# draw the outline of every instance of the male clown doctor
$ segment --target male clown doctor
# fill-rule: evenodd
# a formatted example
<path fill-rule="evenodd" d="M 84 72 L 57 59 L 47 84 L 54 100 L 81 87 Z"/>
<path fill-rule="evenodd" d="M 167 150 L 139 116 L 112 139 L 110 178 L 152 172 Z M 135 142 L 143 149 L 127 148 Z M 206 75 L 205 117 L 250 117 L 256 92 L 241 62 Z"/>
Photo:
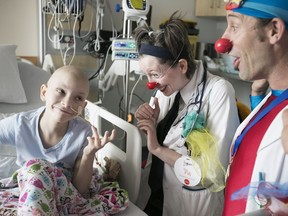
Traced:
<path fill-rule="evenodd" d="M 235 57 L 234 67 L 239 69 L 239 75 L 241 79 L 251 81 L 261 79 L 267 79 L 271 90 L 239 127 L 236 132 L 231 148 L 230 167 L 228 171 L 227 185 L 225 191 L 225 203 L 223 215 L 229 216 L 252 212 L 261 209 L 268 209 L 271 211 L 276 211 L 271 207 L 271 197 L 281 201 L 285 205 L 288 201 L 288 194 L 287 190 L 288 178 L 288 157 L 283 148 L 281 140 L 281 134 L 283 126 L 282 117 L 282 111 L 288 108 L 288 65 L 288 0 L 244 0 L 240 1 L 226 0 L 227 18 L 228 25 L 221 39 L 215 43 L 215 47 L 218 52 L 225 53 Z M 283 192 L 280 197 L 278 191 Z"/>

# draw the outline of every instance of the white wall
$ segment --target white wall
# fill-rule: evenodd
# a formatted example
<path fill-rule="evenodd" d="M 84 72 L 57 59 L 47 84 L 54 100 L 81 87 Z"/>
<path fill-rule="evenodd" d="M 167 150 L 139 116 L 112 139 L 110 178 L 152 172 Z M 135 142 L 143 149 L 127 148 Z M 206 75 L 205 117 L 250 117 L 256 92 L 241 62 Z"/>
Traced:
<path fill-rule="evenodd" d="M 34 56 L 39 56 L 39 32 L 38 3 L 39 0 L 0 0 L 0 34 L 1 32 L 0 40 L 0 44 L 14 44 L 18 45 L 16 52 L 17 55 Z"/>
<path fill-rule="evenodd" d="M 39 51 L 40 47 L 39 40 L 39 21 L 40 21 L 38 9 L 39 0 L 0 0 L 0 24 L 1 30 L 0 44 L 18 44 L 17 55 L 38 56 L 40 55 Z M 151 26 L 156 29 L 160 23 L 171 15 L 174 11 L 179 10 L 184 15 L 184 19 L 196 21 L 198 26 L 196 26 L 200 31 L 198 41 L 213 43 L 221 36 L 225 28 L 226 22 L 225 18 L 200 18 L 194 16 L 195 6 L 194 0 L 150 0 L 150 4 L 152 5 L 152 15 Z M 116 13 L 115 8 L 116 2 L 121 4 L 122 0 L 109 0 L 116 27 L 119 31 L 122 27 L 123 21 L 122 17 L 124 13 Z M 110 19 L 108 13 L 105 18 Z M 105 20 L 104 22 L 110 22 L 109 20 Z"/>

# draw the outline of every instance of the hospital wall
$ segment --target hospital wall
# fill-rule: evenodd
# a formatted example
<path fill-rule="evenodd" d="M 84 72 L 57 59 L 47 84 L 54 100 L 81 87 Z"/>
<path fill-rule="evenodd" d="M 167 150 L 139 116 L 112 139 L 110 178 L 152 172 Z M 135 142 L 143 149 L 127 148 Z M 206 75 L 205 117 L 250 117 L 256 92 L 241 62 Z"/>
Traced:
<path fill-rule="evenodd" d="M 0 31 L 1 35 L 0 40 L 0 44 L 17 44 L 18 46 L 15 54 L 22 56 L 40 56 L 40 47 L 41 41 L 40 32 L 40 9 L 39 4 L 40 0 L 0 0 Z M 149 0 L 150 4 L 152 5 L 151 20 L 151 26 L 156 29 L 160 23 L 168 18 L 173 12 L 177 10 L 181 11 L 184 19 L 197 22 L 196 28 L 199 29 L 198 42 L 213 43 L 222 35 L 226 27 L 226 17 L 195 17 L 195 0 Z M 242 101 L 247 105 L 249 105 L 248 95 L 249 95 L 251 84 L 240 80 L 227 78 L 233 85 L 236 90 L 236 94 L 239 100 Z M 114 12 L 113 16 L 115 19 L 115 27 L 120 30 L 123 25 L 122 14 Z M 140 91 L 139 93 L 145 100 L 150 97 L 151 92 L 144 91 L 140 89 L 145 88 L 145 78 L 139 85 Z M 121 3 L 121 0 L 109 0 L 112 10 L 116 3 Z M 109 29 L 108 17 L 106 21 L 104 18 L 104 28 Z M 106 95 L 116 96 L 119 102 L 119 95 L 108 92 Z M 134 108 L 141 102 L 141 101 L 135 103 Z M 120 86 L 122 83 L 122 79 L 119 79 Z M 133 86 L 134 82 L 132 80 L 130 86 Z M 117 113 L 117 107 L 113 112 Z M 110 106 L 109 102 L 107 105 Z"/>
<path fill-rule="evenodd" d="M 39 38 L 39 23 L 38 0 L 0 0 L 0 34 L 1 32 L 0 40 L 0 44 L 14 44 L 18 45 L 16 52 L 18 55 L 33 56 L 39 56 L 39 47 L 40 43 Z"/>
<path fill-rule="evenodd" d="M 39 4 L 40 0 L 0 0 L 0 20 L 1 32 L 0 43 L 13 43 L 18 45 L 17 54 L 20 55 L 24 55 L 39 56 L 40 35 L 39 10 Z M 176 1 L 172 0 L 151 0 L 149 1 L 152 6 L 151 25 L 156 28 L 159 24 L 159 23 L 168 18 L 174 11 L 179 10 L 184 15 L 183 18 L 187 20 L 192 20 L 197 22 L 196 28 L 200 29 L 199 37 L 199 41 L 213 43 L 222 33 L 226 24 L 224 17 L 218 18 L 199 18 L 194 16 L 195 6 L 195 2 L 190 0 L 180 0 Z M 122 19 L 118 19 L 119 15 L 115 12 L 114 16 L 116 17 L 116 26 L 121 27 L 122 23 Z M 114 7 L 116 3 L 121 3 L 121 0 L 109 0 L 111 7 Z"/>

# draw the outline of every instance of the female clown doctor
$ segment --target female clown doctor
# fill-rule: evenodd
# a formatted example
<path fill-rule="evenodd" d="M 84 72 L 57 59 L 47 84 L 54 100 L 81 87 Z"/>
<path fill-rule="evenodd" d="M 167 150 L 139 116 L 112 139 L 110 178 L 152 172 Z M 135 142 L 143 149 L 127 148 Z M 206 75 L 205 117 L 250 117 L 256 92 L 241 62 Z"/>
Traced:
<path fill-rule="evenodd" d="M 155 109 L 146 102 L 138 108 L 135 115 L 137 119 L 137 126 L 146 133 L 148 149 L 153 156 L 164 163 L 164 171 L 150 171 L 149 181 L 154 175 L 164 172 L 160 180 L 163 185 L 164 198 L 163 209 L 163 215 L 198 215 L 211 215 L 216 216 L 222 214 L 223 200 L 224 175 L 228 160 L 230 144 L 235 131 L 239 124 L 237 109 L 235 99 L 234 90 L 230 83 L 219 77 L 212 75 L 204 69 L 201 61 L 194 61 L 191 56 L 191 46 L 185 26 L 181 20 L 173 15 L 157 32 L 146 26 L 136 28 L 136 40 L 139 51 L 139 66 L 146 74 L 150 83 L 155 81 L 158 90 L 155 96 Z M 163 130 L 159 126 L 171 108 L 178 91 L 180 94 L 179 111 L 168 133 L 164 137 L 163 143 L 159 142 L 159 133 Z M 183 175 L 185 160 L 196 154 L 189 170 L 197 169 L 191 178 L 177 179 Z M 195 129 L 198 124 L 200 137 L 205 133 L 203 143 L 198 143 L 191 134 Z M 145 210 L 149 213 L 148 205 L 155 194 L 160 192 L 152 188 L 156 185 L 149 184 L 152 192 Z M 195 146 L 186 143 L 196 143 L 200 145 Z M 202 156 L 206 159 L 197 161 Z M 200 178 L 195 174 L 201 172 Z M 192 137 L 192 141 L 188 141 L 188 137 Z M 187 184 L 188 180 L 194 184 Z M 201 149 L 204 145 L 207 149 Z M 209 142 L 205 143 L 206 137 Z"/>

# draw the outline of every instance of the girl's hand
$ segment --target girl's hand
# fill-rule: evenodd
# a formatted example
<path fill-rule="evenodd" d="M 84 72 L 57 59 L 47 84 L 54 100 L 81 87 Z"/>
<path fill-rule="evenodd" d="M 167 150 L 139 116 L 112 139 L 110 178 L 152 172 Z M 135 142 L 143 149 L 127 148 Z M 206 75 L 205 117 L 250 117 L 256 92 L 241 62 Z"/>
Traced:
<path fill-rule="evenodd" d="M 115 139 L 116 135 L 116 132 L 114 128 L 112 131 L 110 136 L 110 133 L 107 131 L 105 131 L 104 135 L 101 139 L 99 136 L 98 129 L 91 125 L 91 128 L 93 133 L 92 137 L 87 137 L 88 143 L 88 144 L 84 149 L 84 154 L 89 155 L 93 155 L 94 158 L 95 153 L 102 148 L 109 142 Z"/>

